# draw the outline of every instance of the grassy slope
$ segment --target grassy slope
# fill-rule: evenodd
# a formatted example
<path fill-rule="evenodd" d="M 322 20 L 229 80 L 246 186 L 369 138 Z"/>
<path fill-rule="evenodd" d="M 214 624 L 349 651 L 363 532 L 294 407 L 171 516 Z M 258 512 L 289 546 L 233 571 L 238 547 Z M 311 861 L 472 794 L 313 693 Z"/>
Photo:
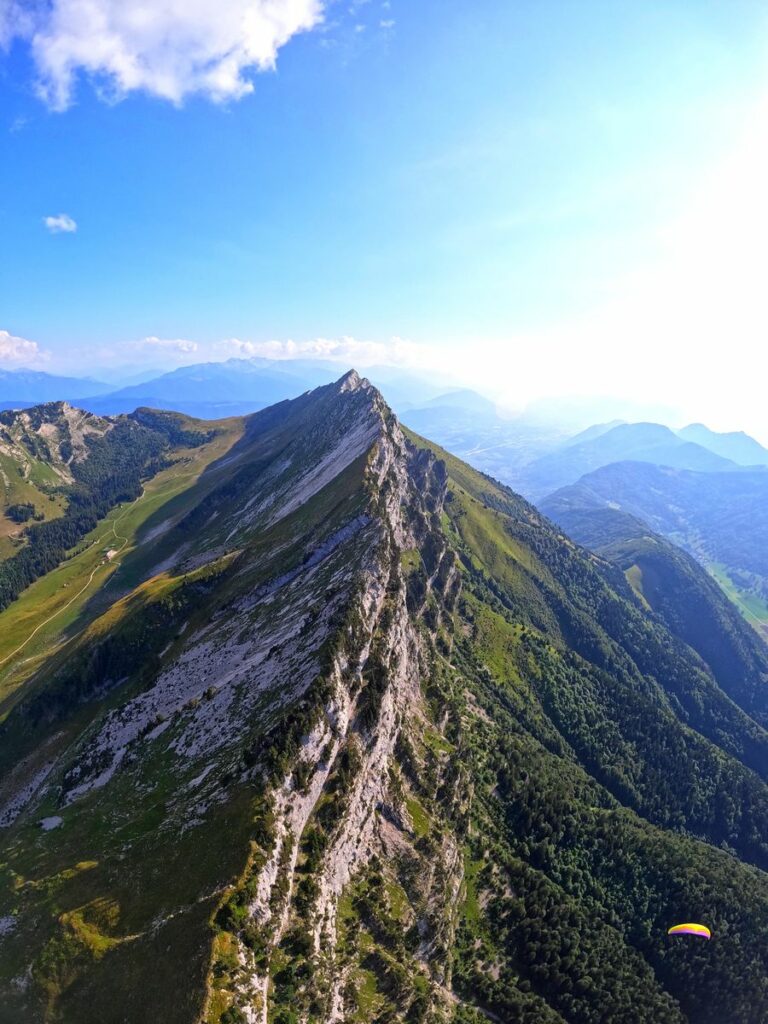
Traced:
<path fill-rule="evenodd" d="M 747 622 L 756 629 L 761 636 L 768 642 L 768 604 L 753 593 L 744 590 L 738 587 L 728 574 L 727 567 L 720 563 L 713 563 L 707 566 L 712 576 L 720 586 L 727 597 L 733 602 L 743 615 Z"/>
<path fill-rule="evenodd" d="M 627 463 L 608 466 L 545 498 L 540 506 L 558 522 L 566 523 L 575 536 L 583 518 L 599 510 L 608 511 L 607 501 L 618 502 L 625 511 L 638 517 L 658 533 L 690 552 L 708 570 L 727 596 L 764 639 L 768 638 L 768 605 L 760 595 L 768 570 L 765 558 L 766 515 L 766 474 L 761 470 L 745 470 L 736 474 L 702 473 L 677 473 L 660 466 Z M 754 586 L 738 578 L 752 575 Z"/>
<path fill-rule="evenodd" d="M 24 524 L 18 524 L 4 514 L 8 506 L 16 504 L 33 504 L 37 516 L 36 523 L 61 517 L 68 506 L 67 498 L 61 491 L 62 486 L 71 472 L 59 449 L 59 442 L 69 437 L 70 430 L 63 408 L 56 404 L 39 407 L 31 412 L 5 413 L 0 428 L 0 560 L 10 556 L 27 542 L 23 534 Z"/>
<path fill-rule="evenodd" d="M 66 504 L 62 495 L 53 493 L 53 489 L 62 482 L 52 470 L 40 461 L 30 459 L 31 468 L 28 477 L 22 476 L 19 463 L 8 455 L 0 453 L 0 559 L 11 555 L 23 541 L 19 536 L 24 527 L 5 516 L 4 512 L 9 506 L 17 504 L 34 504 L 36 512 L 45 521 L 56 518 L 63 514 Z"/>
<path fill-rule="evenodd" d="M 237 793 L 221 811 L 209 816 L 203 828 L 183 837 L 178 819 L 173 829 L 174 842 L 160 828 L 167 816 L 167 805 L 183 781 L 170 772 L 167 751 L 154 749 L 133 773 L 120 775 L 106 792 L 100 790 L 71 809 L 60 810 L 54 802 L 40 807 L 39 814 L 58 813 L 64 818 L 61 828 L 47 833 L 28 820 L 11 829 L 4 849 L 2 912 L 17 915 L 20 923 L 11 948 L 7 941 L 2 964 L 4 998 L 0 1019 L 60 1019 L 58 1005 L 62 996 L 78 1000 L 77 1021 L 108 1020 L 116 997 L 133 1019 L 142 1020 L 142 1006 L 162 1007 L 170 991 L 174 993 L 174 1012 L 187 1020 L 199 1006 L 207 962 L 207 918 L 216 900 L 211 895 L 210 872 L 223 881 L 241 870 L 249 814 Z M 100 638 L 139 628 L 146 636 L 144 649 L 149 655 L 153 622 L 152 601 L 162 598 L 174 585 L 172 581 L 153 580 L 141 589 L 140 599 L 120 602 L 85 631 L 84 645 L 92 645 Z M 46 757 L 63 752 L 95 715 L 119 704 L 119 690 L 97 705 L 89 704 L 55 725 L 51 742 L 32 734 L 33 749 L 43 749 Z M 34 992 L 19 991 L 9 999 L 7 983 L 35 951 Z M 174 974 L 179 960 L 161 956 L 170 942 L 199 984 L 188 986 L 182 999 Z M 108 981 L 101 973 L 109 965 Z M 79 982 L 87 966 L 87 980 Z"/>
<path fill-rule="evenodd" d="M 242 434 L 243 422 L 235 420 L 216 425 L 219 431 L 212 441 L 196 449 L 183 449 L 171 456 L 176 461 L 145 484 L 143 496 L 135 502 L 114 509 L 98 527 L 85 537 L 71 557 L 57 569 L 38 580 L 25 590 L 21 597 L 0 614 L 0 716 L 8 713 L 15 692 L 51 654 L 83 627 L 103 605 L 93 600 L 100 588 L 108 588 L 112 596 L 140 578 L 134 571 L 129 582 L 121 573 L 122 567 L 136 560 L 136 552 L 155 524 L 179 515 L 198 501 L 215 479 L 200 479 L 211 464 L 225 455 Z M 109 559 L 105 556 L 107 551 L 117 552 Z"/>

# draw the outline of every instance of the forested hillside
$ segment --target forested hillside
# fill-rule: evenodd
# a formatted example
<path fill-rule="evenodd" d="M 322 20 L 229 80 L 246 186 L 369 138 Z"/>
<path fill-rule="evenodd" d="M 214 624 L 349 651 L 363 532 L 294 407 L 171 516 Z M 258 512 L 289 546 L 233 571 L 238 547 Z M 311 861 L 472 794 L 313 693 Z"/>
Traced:
<path fill-rule="evenodd" d="M 5 522 L 18 524 L 14 531 L 4 530 L 16 542 L 0 563 L 0 612 L 34 580 L 55 568 L 70 550 L 118 503 L 135 499 L 141 492 L 141 480 L 153 475 L 163 464 L 163 457 L 172 443 L 192 446 L 202 443 L 209 435 L 204 431 L 185 431 L 178 416 L 138 411 L 131 416 L 107 420 L 74 409 L 64 403 L 54 403 L 19 412 L 0 412 L 0 455 L 6 468 L 3 472 Z M 27 501 L 17 501 L 22 494 Z"/>
<path fill-rule="evenodd" d="M 657 614 L 669 630 L 693 648 L 702 658 L 726 692 L 739 694 L 739 701 L 766 726 L 762 706 L 764 688 L 768 683 L 768 648 L 708 572 L 688 553 L 652 531 L 640 520 L 613 508 L 573 510 L 563 514 L 560 524 L 569 536 L 619 567 L 634 591 L 648 608 Z"/>
<path fill-rule="evenodd" d="M 768 1016 L 768 706 L 764 651 L 682 558 L 659 588 L 618 550 L 633 538 L 618 524 L 602 554 L 586 552 L 516 494 L 401 428 L 377 391 L 352 372 L 336 383 L 258 413 L 240 425 L 238 439 L 167 505 L 121 568 L 122 588 L 102 595 L 103 610 L 20 686 L 0 730 L 0 1020 L 236 1024 L 246 1022 L 483 1022 L 761 1024 Z M 706 637 L 683 615 L 685 587 L 699 587 Z M 699 920 L 712 928 L 712 941 L 667 937 L 669 926 Z"/>
<path fill-rule="evenodd" d="M 654 531 L 682 546 L 713 572 L 753 624 L 768 638 L 768 469 L 764 467 L 727 472 L 694 472 L 634 462 L 619 462 L 588 474 L 571 486 L 565 487 L 543 499 L 539 504 L 543 511 L 558 522 L 572 521 L 582 512 L 610 508 L 620 510 L 641 520 Z"/>

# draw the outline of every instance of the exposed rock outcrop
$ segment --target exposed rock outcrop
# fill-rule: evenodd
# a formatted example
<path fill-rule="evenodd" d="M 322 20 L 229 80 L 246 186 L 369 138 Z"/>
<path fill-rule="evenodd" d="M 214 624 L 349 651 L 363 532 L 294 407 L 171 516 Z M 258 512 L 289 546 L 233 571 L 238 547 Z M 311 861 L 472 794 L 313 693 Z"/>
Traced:
<path fill-rule="evenodd" d="M 369 384 L 353 374 L 343 380 L 341 391 L 367 390 L 380 419 L 368 457 L 367 486 L 375 513 L 368 517 L 377 532 L 347 613 L 348 625 L 327 672 L 333 695 L 323 709 L 322 721 L 303 742 L 300 760 L 272 794 L 275 828 L 273 849 L 258 873 L 249 913 L 266 933 L 269 947 L 278 945 L 296 912 L 291 902 L 297 888 L 297 862 L 301 841 L 344 751 L 354 750 L 356 768 L 344 791 L 341 817 L 328 832 L 327 846 L 313 876 L 313 899 L 300 911 L 311 936 L 317 973 L 327 972 L 324 1021 L 344 1020 L 343 988 L 347 975 L 336 958 L 338 901 L 354 876 L 385 849 L 382 828 L 388 824 L 381 811 L 395 802 L 390 777 L 401 732 L 420 719 L 420 673 L 430 638 L 420 633 L 409 610 L 408 584 L 400 562 L 403 550 L 423 550 L 428 560 L 426 584 L 418 595 L 418 611 L 437 593 L 437 606 L 452 605 L 459 589 L 454 557 L 436 526 L 446 493 L 445 467 L 429 454 L 415 450 Z M 268 1021 L 269 975 L 262 975 L 248 947 L 241 944 L 236 999 L 250 1021 Z M 439 857 L 452 881 L 443 894 L 454 900 L 461 878 L 461 863 L 453 843 Z M 421 953 L 426 962 L 437 946 L 434 938 L 422 942 Z M 284 891 L 276 912 L 274 896 L 278 883 Z M 452 917 L 450 907 L 440 906 L 439 920 Z M 377 687 L 373 713 L 370 690 Z"/>

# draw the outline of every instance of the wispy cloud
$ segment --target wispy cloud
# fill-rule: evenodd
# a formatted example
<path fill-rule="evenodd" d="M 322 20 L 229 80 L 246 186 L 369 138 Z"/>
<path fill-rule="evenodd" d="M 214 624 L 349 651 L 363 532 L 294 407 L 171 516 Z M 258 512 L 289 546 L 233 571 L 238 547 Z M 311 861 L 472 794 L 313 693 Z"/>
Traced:
<path fill-rule="evenodd" d="M 301 341 L 287 340 L 271 340 L 259 341 L 230 338 L 212 342 L 149 336 L 144 338 L 93 347 L 67 348 L 56 355 L 56 368 L 76 375 L 83 373 L 86 366 L 91 373 L 100 367 L 110 370 L 120 366 L 129 366 L 133 371 L 139 367 L 163 372 L 176 367 L 206 362 L 219 362 L 234 358 L 264 358 L 278 363 L 298 359 L 308 359 L 333 363 L 343 370 L 353 366 L 359 369 L 375 366 L 399 367 L 405 370 L 428 370 L 431 376 L 451 377 L 450 361 L 440 347 L 418 343 L 398 337 L 382 341 L 363 340 L 348 336 L 332 339 L 320 337 Z"/>
<path fill-rule="evenodd" d="M 0 330 L 0 363 L 17 364 L 28 364 L 40 361 L 45 355 L 36 342 L 10 334 L 7 330 Z"/>
<path fill-rule="evenodd" d="M 252 341 L 233 338 L 219 343 L 214 349 L 220 356 L 233 355 L 247 358 L 260 357 L 274 360 L 315 359 L 362 366 L 379 365 L 392 365 L 411 366 L 424 365 L 424 347 L 396 336 L 385 342 L 362 340 L 346 336 L 337 339 L 319 338 L 302 341 L 286 340 Z"/>
<path fill-rule="evenodd" d="M 136 90 L 178 103 L 191 93 L 201 94 L 216 102 L 239 99 L 254 89 L 250 74 L 274 69 L 279 49 L 298 33 L 312 29 L 323 20 L 324 0 L 154 0 L 150 5 L 144 0 L 52 0 L 44 4 L 29 4 L 28 0 L 0 0 L 0 46 L 7 45 L 14 36 L 28 39 L 38 75 L 38 92 L 52 109 L 65 110 L 72 102 L 78 75 L 88 75 L 103 98 L 115 101 Z"/>
<path fill-rule="evenodd" d="M 29 3 L 25 4 L 23 0 L 0 0 L 0 50 L 5 50 L 16 36 L 28 36 L 32 31 L 34 26 L 34 9 Z"/>
<path fill-rule="evenodd" d="M 136 347 L 140 349 L 148 349 L 158 351 L 163 351 L 187 356 L 197 353 L 199 349 L 198 343 L 194 341 L 186 339 L 167 339 L 154 336 L 149 336 L 137 343 Z"/>
<path fill-rule="evenodd" d="M 75 233 L 77 230 L 77 223 L 72 217 L 64 213 L 53 216 L 47 216 L 42 219 L 46 227 L 51 234 L 68 233 Z"/>

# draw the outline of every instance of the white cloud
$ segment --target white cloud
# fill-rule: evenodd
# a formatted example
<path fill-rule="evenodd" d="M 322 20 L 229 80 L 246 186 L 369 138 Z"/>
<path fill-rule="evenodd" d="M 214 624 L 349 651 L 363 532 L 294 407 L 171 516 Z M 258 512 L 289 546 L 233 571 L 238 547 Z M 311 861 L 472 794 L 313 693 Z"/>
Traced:
<path fill-rule="evenodd" d="M 27 363 L 39 361 L 44 355 L 36 342 L 12 335 L 7 330 L 0 330 L 0 363 Z"/>
<path fill-rule="evenodd" d="M 434 357 L 425 347 L 398 337 L 385 342 L 359 340 L 348 336 L 335 339 L 319 338 L 298 342 L 291 340 L 250 341 L 234 338 L 219 343 L 215 348 L 220 355 L 230 354 L 245 358 L 261 357 L 274 360 L 317 359 L 358 366 L 385 365 L 396 365 L 413 367 L 433 365 Z"/>
<path fill-rule="evenodd" d="M 75 220 L 67 214 L 63 213 L 55 216 L 47 216 L 43 218 L 43 222 L 51 234 L 66 233 L 73 233 L 77 231 L 77 224 Z"/>
<path fill-rule="evenodd" d="M 426 370 L 432 377 L 449 378 L 451 367 L 442 347 L 418 344 L 396 337 L 384 342 L 358 340 L 349 336 L 336 339 L 317 338 L 305 341 L 254 341 L 232 338 L 214 342 L 199 342 L 187 339 L 174 339 L 149 336 L 142 339 L 118 342 L 97 347 L 67 348 L 56 355 L 57 368 L 76 375 L 84 373 L 84 366 L 92 373 L 103 367 L 105 377 L 118 366 L 132 373 L 140 369 L 164 372 L 176 367 L 226 360 L 230 358 L 264 358 L 278 363 L 296 359 L 308 359 L 326 361 L 337 365 L 340 371 L 353 367 L 389 366 L 412 370 Z"/>
<path fill-rule="evenodd" d="M 185 339 L 165 339 L 154 336 L 150 336 L 143 339 L 139 342 L 137 347 L 169 352 L 184 355 L 188 355 L 196 353 L 199 348 L 198 343 L 194 341 Z"/>
<path fill-rule="evenodd" d="M 201 94 L 216 102 L 238 99 L 253 90 L 250 73 L 275 69 L 278 50 L 298 33 L 312 29 L 322 21 L 324 0 L 54 0 L 25 11 L 16 0 L 0 0 L 0 46 L 15 35 L 28 38 L 38 74 L 39 93 L 53 109 L 64 110 L 71 104 L 78 75 L 89 76 L 104 99 L 116 100 L 137 89 L 178 104 L 189 94 Z"/>

